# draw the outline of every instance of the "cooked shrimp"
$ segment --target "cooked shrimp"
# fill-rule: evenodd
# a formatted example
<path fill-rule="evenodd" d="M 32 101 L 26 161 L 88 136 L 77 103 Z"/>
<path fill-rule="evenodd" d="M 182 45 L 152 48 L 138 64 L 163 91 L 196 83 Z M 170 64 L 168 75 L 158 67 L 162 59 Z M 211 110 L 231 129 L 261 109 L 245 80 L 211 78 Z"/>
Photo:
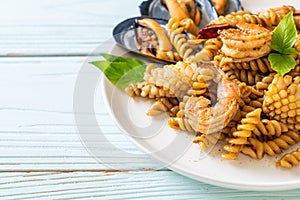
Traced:
<path fill-rule="evenodd" d="M 225 44 L 230 44 L 231 42 L 235 42 L 238 48 L 240 44 L 242 47 L 247 41 L 251 45 L 250 43 L 255 43 L 255 47 L 259 47 L 265 44 L 266 40 L 270 41 L 272 37 L 271 31 L 270 31 L 262 26 L 256 24 L 252 24 L 241 22 L 239 22 L 234 25 L 231 25 L 237 27 L 234 29 L 226 29 L 220 32 L 220 37 L 224 40 Z"/>
<path fill-rule="evenodd" d="M 272 36 L 271 31 L 259 25 L 254 24 L 250 24 L 242 22 L 238 22 L 235 29 L 232 28 L 223 30 L 220 33 L 220 37 L 223 43 L 221 51 L 225 56 L 233 58 L 241 59 L 245 58 L 249 59 L 250 58 L 255 59 L 267 55 L 271 50 L 269 46 L 271 44 L 271 40 Z"/>
<path fill-rule="evenodd" d="M 234 83 L 226 78 L 224 73 L 220 72 L 222 74 L 216 79 L 221 79 L 216 81 L 217 85 L 217 103 L 213 106 L 211 105 L 211 101 L 206 98 L 202 96 L 198 97 L 193 96 L 188 99 L 185 105 L 184 112 L 184 117 L 193 129 L 197 132 L 205 133 L 206 134 L 215 133 L 221 130 L 228 125 L 235 115 L 239 107 L 239 103 L 240 93 L 238 86 Z"/>
<path fill-rule="evenodd" d="M 224 44 L 228 47 L 231 48 L 239 47 L 239 50 L 250 50 L 255 48 L 259 48 L 265 45 L 266 43 L 266 42 L 265 38 L 258 38 L 260 39 L 248 41 L 244 40 L 231 40 L 233 39 L 226 40 Z"/>
<path fill-rule="evenodd" d="M 219 35 L 225 39 L 235 40 L 237 41 L 226 41 L 229 42 L 244 42 L 242 43 L 238 43 L 238 45 L 245 45 L 245 42 L 249 41 L 260 40 L 254 42 L 259 42 L 261 45 L 261 39 L 265 39 L 266 38 L 270 40 L 272 36 L 271 31 L 270 31 L 262 26 L 261 25 L 245 23 L 246 22 L 226 22 L 228 23 L 216 24 L 209 24 L 200 30 L 198 35 L 197 38 L 200 39 L 206 39 L 215 38 L 219 36 Z"/>
<path fill-rule="evenodd" d="M 228 47 L 228 46 L 223 44 L 222 48 L 221 49 L 224 55 L 225 54 L 227 56 L 238 59 L 253 58 L 258 58 L 268 54 L 270 51 L 270 47 L 267 45 L 265 45 L 259 48 L 253 48 L 252 50 L 242 49 L 244 50 L 238 49 L 233 48 L 235 47 Z"/>

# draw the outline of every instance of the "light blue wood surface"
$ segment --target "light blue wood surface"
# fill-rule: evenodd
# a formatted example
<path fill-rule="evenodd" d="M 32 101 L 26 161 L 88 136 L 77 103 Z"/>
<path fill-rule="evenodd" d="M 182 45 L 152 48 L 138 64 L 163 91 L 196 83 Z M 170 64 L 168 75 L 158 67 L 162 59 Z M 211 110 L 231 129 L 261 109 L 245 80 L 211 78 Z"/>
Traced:
<path fill-rule="evenodd" d="M 95 96 L 97 100 L 95 107 L 96 117 L 101 124 L 101 129 L 110 142 L 120 148 L 133 154 L 129 157 L 120 157 L 114 150 L 107 147 L 105 140 L 95 140 L 93 144 L 97 149 L 101 145 L 100 152 L 106 162 L 100 162 L 88 152 L 81 140 L 74 119 L 74 114 L 85 116 L 93 115 L 93 113 L 74 113 L 73 104 L 74 89 L 78 73 L 90 53 L 97 47 L 111 38 L 112 29 L 117 23 L 126 18 L 138 15 L 138 6 L 141 1 L 135 0 L 65 0 L 59 1 L 45 0 L 41 1 L 35 0 L 11 0 L 1 1 L 0 12 L 0 89 L 1 93 L 0 104 L 0 117 L 1 121 L 0 138 L 0 199 L 123 199 L 258 199 L 300 199 L 300 189 L 288 191 L 268 192 L 242 191 L 223 188 L 195 181 L 177 174 L 161 166 L 155 161 L 135 147 L 122 133 L 116 126 L 109 114 L 102 99 L 101 89 L 97 89 Z M 83 123 L 79 127 L 93 127 L 99 124 Z M 100 133 L 91 131 L 86 133 L 92 136 Z"/>

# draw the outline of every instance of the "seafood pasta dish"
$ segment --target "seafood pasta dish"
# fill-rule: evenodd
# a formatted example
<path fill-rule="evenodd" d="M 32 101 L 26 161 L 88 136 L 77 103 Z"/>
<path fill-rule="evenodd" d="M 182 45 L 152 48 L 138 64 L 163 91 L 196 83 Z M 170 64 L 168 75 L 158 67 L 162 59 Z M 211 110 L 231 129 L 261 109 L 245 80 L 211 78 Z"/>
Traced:
<path fill-rule="evenodd" d="M 182 130 L 195 135 L 194 141 L 203 151 L 219 141 L 226 141 L 220 156 L 226 160 L 238 160 L 239 154 L 244 154 L 253 159 L 262 159 L 266 156 L 282 156 L 275 162 L 278 167 L 290 168 L 298 165 L 300 160 L 300 151 L 296 146 L 300 139 L 299 133 L 300 127 L 300 34 L 300 14 L 294 6 L 284 5 L 253 13 L 242 8 L 238 1 L 214 0 L 212 2 L 199 0 L 151 0 L 143 3 L 143 16 L 130 19 L 124 22 L 121 26 L 123 31 L 131 31 L 131 50 L 135 49 L 138 53 L 169 62 L 162 67 L 154 63 L 149 64 L 144 71 L 142 80 L 125 86 L 125 91 L 129 96 L 153 99 L 153 104 L 146 114 L 152 116 L 167 112 L 169 114 L 168 125 L 175 130 Z M 157 16 L 155 9 L 152 4 L 163 6 L 161 10 L 165 15 Z M 212 12 L 206 11 L 209 16 L 205 16 L 203 9 L 207 7 L 207 3 L 214 5 Z M 124 38 L 115 39 L 122 42 Z M 123 34 L 119 37 L 128 37 Z M 235 5 L 234 10 L 230 7 Z"/>

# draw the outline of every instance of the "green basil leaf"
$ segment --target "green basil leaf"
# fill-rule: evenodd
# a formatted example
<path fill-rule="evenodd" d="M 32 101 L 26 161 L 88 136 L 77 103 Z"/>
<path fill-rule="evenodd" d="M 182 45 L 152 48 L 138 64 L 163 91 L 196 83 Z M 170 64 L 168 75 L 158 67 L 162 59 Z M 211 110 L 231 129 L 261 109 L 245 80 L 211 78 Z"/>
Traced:
<path fill-rule="evenodd" d="M 283 49 L 279 46 L 275 44 L 274 45 L 270 45 L 270 48 L 281 53 L 283 53 L 284 49 Z"/>
<path fill-rule="evenodd" d="M 92 64 L 96 66 L 102 71 L 104 72 L 110 65 L 111 62 L 107 61 L 94 61 L 89 63 Z"/>
<path fill-rule="evenodd" d="M 144 81 L 144 74 L 146 66 L 147 65 L 140 65 L 136 67 L 135 67 L 123 74 L 123 75 L 118 81 L 115 85 L 119 88 L 122 89 L 124 89 L 130 84 Z"/>
<path fill-rule="evenodd" d="M 270 62 L 273 70 L 275 70 L 281 76 L 283 76 L 290 71 L 296 66 L 296 62 L 294 58 L 288 55 L 284 55 L 275 53 L 271 53 L 270 55 L 269 53 L 268 59 Z"/>
<path fill-rule="evenodd" d="M 137 59 L 133 58 L 128 58 L 120 57 L 108 54 L 100 54 L 107 60 L 105 61 L 94 61 L 89 63 L 92 64 L 100 69 L 108 79 L 110 82 L 116 86 L 121 89 L 125 89 L 129 84 L 134 83 L 140 82 L 144 80 L 144 73 L 146 68 L 146 64 L 143 62 Z"/>
<path fill-rule="evenodd" d="M 282 54 L 298 54 L 299 52 L 293 48 L 287 48 L 283 50 Z"/>
<path fill-rule="evenodd" d="M 289 48 L 293 46 L 297 39 L 297 30 L 294 21 L 293 17 L 293 13 L 291 10 L 280 22 L 277 27 L 273 30 L 272 37 L 272 42 L 282 49 L 284 49 Z"/>
<path fill-rule="evenodd" d="M 137 59 L 133 58 L 127 58 L 118 56 L 110 55 L 112 54 L 101 53 L 100 55 L 106 59 L 107 61 L 114 62 L 126 62 L 131 64 L 132 65 L 138 65 L 136 66 L 144 64 L 143 62 Z"/>

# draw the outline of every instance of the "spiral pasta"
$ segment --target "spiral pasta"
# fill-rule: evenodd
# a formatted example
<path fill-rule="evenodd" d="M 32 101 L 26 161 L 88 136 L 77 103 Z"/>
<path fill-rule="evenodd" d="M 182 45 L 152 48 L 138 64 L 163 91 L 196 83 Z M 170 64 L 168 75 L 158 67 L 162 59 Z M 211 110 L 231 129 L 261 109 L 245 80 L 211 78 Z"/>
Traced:
<path fill-rule="evenodd" d="M 186 31 L 188 33 L 190 33 L 194 35 L 197 35 L 199 30 L 198 28 L 192 19 L 188 18 L 184 18 L 186 19 L 183 19 L 179 21 L 180 25 L 181 26 L 185 29 L 183 30 Z M 177 20 L 176 18 L 172 18 L 171 20 Z"/>
<path fill-rule="evenodd" d="M 251 146 L 244 146 L 241 150 L 244 154 L 248 155 L 253 158 L 257 159 L 261 159 L 266 152 L 269 156 L 276 156 L 274 155 L 281 153 L 283 149 L 284 150 L 289 148 L 289 146 L 293 145 L 299 142 L 300 138 L 299 134 L 297 132 L 293 131 L 287 131 L 289 132 L 282 134 L 280 137 L 276 137 L 275 139 L 267 141 L 262 142 L 257 139 L 253 138 L 249 138 L 248 141 Z"/>
<path fill-rule="evenodd" d="M 169 115 L 172 116 L 176 116 L 176 115 L 179 110 L 179 100 L 178 102 L 177 98 L 167 98 L 163 97 L 161 98 L 157 98 L 155 102 L 152 105 L 146 114 L 150 116 L 153 116 L 163 114 L 161 113 L 169 112 Z"/>
<path fill-rule="evenodd" d="M 150 53 L 150 55 L 159 58 L 157 59 L 165 60 L 173 62 L 181 61 L 181 58 L 177 52 L 171 51 L 167 51 L 162 49 L 158 49 L 156 53 L 156 55 L 151 55 Z M 148 52 L 144 52 L 144 53 L 149 55 L 149 53 Z M 142 49 L 141 52 L 143 52 Z"/>
<path fill-rule="evenodd" d="M 300 34 L 298 34 L 297 39 L 294 45 L 295 51 L 296 49 L 299 53 L 300 51 Z"/>
<path fill-rule="evenodd" d="M 188 122 L 183 118 L 179 117 L 172 117 L 174 118 L 169 118 L 168 120 L 168 124 L 171 128 L 179 130 L 179 129 L 185 131 L 193 133 L 195 132 Z"/>
<path fill-rule="evenodd" d="M 239 82 L 243 82 L 247 84 L 248 85 L 254 85 L 261 80 L 261 74 L 260 76 L 257 72 L 249 70 L 242 70 L 237 69 L 230 71 L 232 73 L 227 72 L 227 74 L 231 74 L 230 78 L 231 77 L 235 77 L 233 78 L 238 79 Z M 234 76 L 233 74 L 234 72 Z"/>
<path fill-rule="evenodd" d="M 299 148 L 297 149 L 296 150 L 286 154 L 279 160 L 276 162 L 276 166 L 279 167 L 279 166 L 287 168 L 291 168 L 295 166 L 298 166 L 300 161 L 300 150 Z"/>
<path fill-rule="evenodd" d="M 168 90 L 166 90 L 161 87 L 156 86 L 155 84 L 151 84 L 146 82 L 143 82 L 135 84 L 130 84 L 129 86 L 125 88 L 125 92 L 130 96 L 132 97 L 136 96 L 147 97 L 152 99 L 162 97 L 175 97 L 175 94 L 172 93 Z"/>
<path fill-rule="evenodd" d="M 173 45 L 179 54 L 182 58 L 182 60 L 187 62 L 191 62 L 194 60 L 196 53 L 196 52 L 200 52 L 204 53 L 200 56 L 199 57 L 200 53 L 197 53 L 197 59 L 202 60 L 208 60 L 210 59 L 207 53 L 204 52 L 200 50 L 198 41 L 188 39 L 185 33 L 173 31 L 170 30 L 169 33 L 170 40 Z"/>
<path fill-rule="evenodd" d="M 295 66 L 295 68 L 291 70 L 288 74 L 289 75 L 294 78 L 298 76 L 300 76 L 300 65 L 296 65 L 298 66 Z M 300 63 L 299 60 L 298 62 Z M 297 59 L 298 61 L 298 58 Z"/>
<path fill-rule="evenodd" d="M 247 142 L 247 138 L 251 138 L 252 132 L 256 127 L 260 120 L 261 109 L 255 109 L 255 110 L 247 114 L 246 117 L 241 120 L 241 124 L 237 125 L 237 129 L 234 133 L 233 131 L 233 138 L 229 138 L 228 142 L 229 144 L 224 146 L 224 149 L 229 153 L 222 154 L 223 159 L 232 160 L 237 158 L 239 151 L 242 147 L 242 145 L 246 144 Z"/>
<path fill-rule="evenodd" d="M 203 49 L 207 52 L 208 55 L 212 58 L 217 55 L 218 52 L 222 46 L 223 43 L 222 42 L 219 38 L 213 38 L 206 40 L 204 43 Z"/>
<path fill-rule="evenodd" d="M 256 82 L 255 86 L 251 87 L 253 88 L 252 91 L 253 93 L 258 94 L 258 93 L 261 94 L 261 92 L 263 92 L 267 90 L 270 84 L 273 80 L 275 75 L 275 73 L 272 73 L 268 74 L 269 75 L 263 77 L 260 81 Z M 258 95 L 260 96 L 262 95 Z"/>
<path fill-rule="evenodd" d="M 240 11 L 229 14 L 224 16 L 220 16 L 217 20 L 211 22 L 211 24 L 218 24 L 234 22 L 239 22 L 241 21 L 247 23 L 255 24 L 259 24 L 267 28 L 273 28 L 278 25 L 282 18 L 290 11 L 295 11 L 294 7 L 290 6 L 283 6 L 281 7 L 275 8 L 271 8 L 265 11 L 258 12 L 258 14 L 252 14 L 251 12 L 247 11 Z"/>
<path fill-rule="evenodd" d="M 252 91 L 250 86 L 249 86 L 245 83 L 241 83 L 237 86 L 239 86 L 240 92 L 240 96 L 242 99 L 245 98 L 249 97 L 250 93 L 251 95 L 251 91 Z"/>
<path fill-rule="evenodd" d="M 283 132 L 287 132 L 288 131 L 288 127 L 286 125 L 275 120 L 264 119 L 260 121 L 259 122 L 256 126 L 257 127 L 253 130 L 253 134 L 254 134 L 257 136 L 265 135 L 268 136 L 272 136 L 279 137 Z"/>
<path fill-rule="evenodd" d="M 202 40 L 197 40 L 189 38 L 185 32 L 187 28 L 190 28 L 185 25 L 182 24 L 178 19 L 172 18 L 171 18 L 168 23 L 167 25 L 167 29 L 170 40 L 170 41 L 173 45 L 180 56 L 182 57 L 183 61 L 190 62 L 197 62 L 205 60 L 210 60 L 212 57 L 208 54 L 211 52 L 207 52 L 207 50 L 211 50 L 212 46 L 210 46 L 210 49 L 206 48 L 201 49 L 200 44 L 204 41 Z M 190 31 L 192 30 L 187 30 Z M 218 44 L 220 43 L 215 43 Z"/>
<path fill-rule="evenodd" d="M 193 142 L 198 144 L 202 150 L 206 150 L 216 144 L 219 140 L 223 138 L 223 135 L 219 133 L 215 134 L 211 134 L 207 135 L 208 134 L 203 134 L 199 135 L 194 138 Z"/>
<path fill-rule="evenodd" d="M 265 11 L 262 11 L 258 12 L 258 18 L 264 23 L 261 23 L 263 26 L 272 28 L 273 27 L 277 26 L 281 20 L 282 20 L 285 15 L 291 11 L 295 12 L 295 8 L 291 6 L 285 6 L 284 4 L 284 6 L 273 8 L 271 8 Z"/>
<path fill-rule="evenodd" d="M 191 126 L 188 122 L 188 121 L 184 119 L 184 115 L 183 112 L 185 104 L 188 100 L 189 97 L 187 96 L 186 95 L 183 99 L 183 101 L 179 103 L 179 108 L 176 114 L 177 115 L 168 119 L 168 124 L 171 128 L 179 130 L 181 130 L 193 133 L 195 132 Z"/>
<path fill-rule="evenodd" d="M 194 82 L 192 86 L 192 89 L 188 91 L 188 95 L 198 96 L 202 95 L 207 92 L 208 86 L 206 82 Z"/>
<path fill-rule="evenodd" d="M 219 67 L 222 69 L 229 69 L 236 70 L 234 69 L 245 70 L 250 70 L 259 73 L 269 73 L 273 72 L 273 68 L 272 70 L 270 63 L 266 57 L 261 57 L 263 58 L 258 58 L 250 61 L 238 62 L 229 62 L 225 63 L 221 61 L 223 63 L 220 63 Z"/>
<path fill-rule="evenodd" d="M 239 21 L 236 19 L 241 19 L 242 16 L 249 14 L 251 14 L 251 12 L 246 10 L 240 10 L 242 11 L 232 12 L 224 16 L 223 15 L 218 17 L 218 19 L 211 21 L 210 24 L 220 24 L 225 23 Z M 254 18 L 252 22 L 253 23 L 257 23 L 256 18 Z"/>

